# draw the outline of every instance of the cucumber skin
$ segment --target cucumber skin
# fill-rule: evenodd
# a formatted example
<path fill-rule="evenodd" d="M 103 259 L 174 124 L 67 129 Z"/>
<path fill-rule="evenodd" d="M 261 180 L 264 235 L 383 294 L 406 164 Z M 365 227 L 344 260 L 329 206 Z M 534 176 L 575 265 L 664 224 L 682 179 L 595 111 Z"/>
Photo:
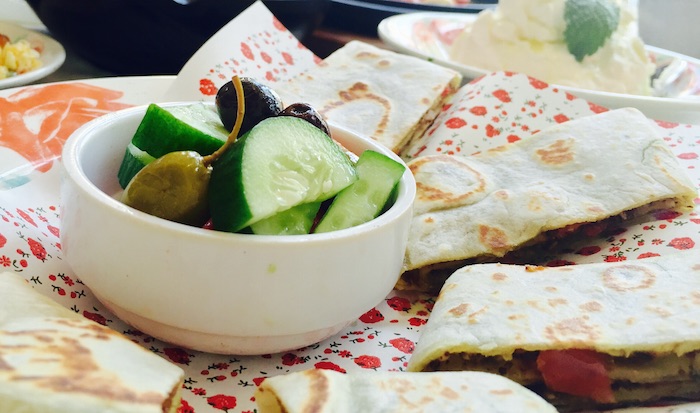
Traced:
<path fill-rule="evenodd" d="M 254 234 L 277 235 L 295 235 L 308 234 L 313 226 L 316 216 L 321 207 L 322 202 L 312 202 L 314 203 L 301 204 L 284 211 L 278 213 L 270 217 L 252 224 L 251 228 Z"/>
<path fill-rule="evenodd" d="M 212 172 L 210 180 L 209 200 L 211 221 L 214 229 L 219 231 L 236 232 L 240 231 L 253 216 L 244 197 L 240 197 L 235 195 L 244 193 L 244 187 L 242 179 L 243 156 L 246 138 L 250 135 L 250 130 L 236 140 L 234 145 L 230 146 L 217 161 L 212 164 Z M 231 208 L 211 208 L 216 205 L 226 205 Z M 231 209 L 238 211 L 237 215 L 229 212 Z"/>
<path fill-rule="evenodd" d="M 130 153 L 128 147 L 125 151 L 124 156 L 117 175 L 120 185 L 124 190 L 131 180 L 131 179 L 146 165 Z"/>
<path fill-rule="evenodd" d="M 390 208 L 394 201 L 398 192 L 398 187 L 401 178 L 406 169 L 404 165 L 384 155 L 372 150 L 367 150 L 361 154 L 356 167 L 359 179 L 337 195 L 320 221 L 314 232 L 319 233 L 334 231 L 352 227 L 370 221 L 383 213 Z M 366 172 L 365 167 L 374 169 L 381 164 L 385 168 L 383 172 L 387 178 L 393 180 L 390 188 L 379 188 L 380 192 L 385 192 L 382 203 L 373 204 L 371 198 L 365 195 L 372 194 L 372 191 L 356 192 L 354 186 L 359 185 L 372 185 L 373 180 L 377 186 L 386 182 L 378 182 L 373 171 Z M 362 205 L 365 209 L 366 217 L 348 210 L 348 207 L 357 205 Z"/>
<path fill-rule="evenodd" d="M 170 152 L 186 150 L 193 150 L 204 156 L 213 153 L 225 142 L 188 125 L 163 108 L 155 104 L 149 104 L 143 119 L 137 129 L 131 142 L 134 146 L 156 158 L 160 157 Z M 127 148 L 126 152 L 117 175 L 121 187 L 125 188 L 136 173 L 146 165 L 131 154 Z M 163 136 L 163 130 L 168 131 L 168 136 Z M 179 133 L 170 133 L 177 130 Z"/>
<path fill-rule="evenodd" d="M 230 147 L 223 154 L 212 166 L 212 173 L 210 181 L 209 200 L 212 227 L 216 230 L 230 232 L 238 232 L 254 223 L 253 219 L 262 218 L 255 216 L 245 196 L 246 195 L 243 170 L 247 139 L 259 130 L 258 126 L 264 123 L 282 122 L 295 123 L 304 128 L 312 128 L 319 132 L 317 136 L 327 139 L 330 149 L 336 152 L 337 156 L 345 159 L 348 170 L 352 171 L 352 181 L 348 182 L 343 188 L 356 179 L 356 174 L 350 160 L 340 147 L 327 135 L 302 118 L 289 117 L 272 117 L 264 120 L 242 136 Z M 323 201 L 336 195 L 339 189 L 335 192 L 325 194 L 323 199 L 306 199 L 303 203 Z M 245 194 L 240 197 L 236 194 Z M 260 139 L 258 136 L 253 139 Z"/>

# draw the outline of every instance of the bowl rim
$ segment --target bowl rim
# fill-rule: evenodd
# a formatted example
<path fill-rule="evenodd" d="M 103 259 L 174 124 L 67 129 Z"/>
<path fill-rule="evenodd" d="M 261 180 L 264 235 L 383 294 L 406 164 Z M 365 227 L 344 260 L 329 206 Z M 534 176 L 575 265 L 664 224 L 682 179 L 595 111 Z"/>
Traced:
<path fill-rule="evenodd" d="M 125 218 L 130 217 L 138 221 L 146 228 L 156 228 L 181 235 L 186 234 L 200 239 L 228 241 L 241 241 L 257 243 L 270 243 L 281 244 L 294 243 L 325 242 L 363 235 L 398 220 L 408 210 L 412 210 L 417 191 L 414 177 L 406 163 L 397 155 L 375 140 L 360 134 L 344 126 L 329 122 L 332 135 L 342 134 L 361 141 L 371 149 L 388 156 L 404 165 L 406 169 L 399 182 L 399 190 L 396 200 L 392 206 L 379 216 L 365 223 L 344 229 L 323 233 L 288 235 L 270 235 L 234 233 L 186 225 L 154 216 L 127 206 L 101 189 L 88 177 L 83 168 L 81 155 L 88 142 L 95 138 L 95 133 L 107 126 L 144 113 L 150 103 L 119 110 L 103 115 L 84 124 L 74 131 L 65 142 L 61 156 L 61 163 L 64 173 L 64 178 L 61 185 L 65 185 L 65 180 L 70 180 L 86 196 L 94 202 L 112 210 Z M 155 103 L 165 107 L 197 103 L 213 105 L 213 102 L 178 101 Z M 344 140 L 333 137 L 342 144 Z"/>

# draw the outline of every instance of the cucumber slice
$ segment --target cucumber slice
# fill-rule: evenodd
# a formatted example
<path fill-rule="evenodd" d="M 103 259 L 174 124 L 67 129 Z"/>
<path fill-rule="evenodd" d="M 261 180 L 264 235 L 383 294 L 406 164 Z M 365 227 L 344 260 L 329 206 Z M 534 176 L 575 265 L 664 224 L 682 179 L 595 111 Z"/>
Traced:
<path fill-rule="evenodd" d="M 192 150 L 198 152 L 201 156 L 211 154 L 225 142 L 228 136 L 228 132 L 223 126 L 213 106 L 208 106 L 200 102 L 187 105 L 182 105 L 164 108 L 154 104 L 149 105 L 144 116 L 127 148 L 118 172 L 118 177 L 120 185 L 125 188 L 136 173 L 151 161 L 171 152 L 178 151 Z"/>
<path fill-rule="evenodd" d="M 291 235 L 308 234 L 312 227 L 317 214 L 321 206 L 321 201 L 299 205 L 278 213 L 272 216 L 253 223 L 250 227 L 255 234 L 278 235 Z"/>
<path fill-rule="evenodd" d="M 305 120 L 295 117 L 284 116 L 265 119 L 237 140 L 213 165 L 209 191 L 210 209 L 213 227 L 217 230 L 235 232 L 247 226 L 298 205 L 326 200 L 354 182 L 357 178 L 353 164 L 340 147 L 326 134 Z"/>
<path fill-rule="evenodd" d="M 359 179 L 350 186 L 339 193 L 335 198 L 315 229 L 316 233 L 328 232 L 351 227 L 367 222 L 375 218 L 386 209 L 405 170 L 404 165 L 378 152 L 367 150 L 361 154 L 356 165 L 356 169 Z"/>

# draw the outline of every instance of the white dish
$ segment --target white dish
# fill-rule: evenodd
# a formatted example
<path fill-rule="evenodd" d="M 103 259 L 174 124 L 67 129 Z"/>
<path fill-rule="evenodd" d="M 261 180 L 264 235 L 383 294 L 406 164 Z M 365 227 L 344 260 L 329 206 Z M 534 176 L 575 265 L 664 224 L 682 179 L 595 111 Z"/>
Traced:
<path fill-rule="evenodd" d="M 675 69 L 673 79 L 663 90 L 666 96 L 644 96 L 597 91 L 579 88 L 561 86 L 560 88 L 592 102 L 609 108 L 634 107 L 639 109 L 647 116 L 653 119 L 694 124 L 700 123 L 700 60 L 655 47 L 647 46 L 647 50 L 653 57 L 660 68 L 673 62 Z M 397 15 L 384 19 L 378 26 L 378 34 L 382 41 L 395 51 L 426 59 L 458 71 L 464 75 L 467 81 L 488 73 L 486 70 L 461 64 L 450 60 L 449 45 L 455 34 L 476 19 L 476 14 L 467 14 L 432 12 L 422 12 Z"/>
<path fill-rule="evenodd" d="M 39 68 L 20 75 L 12 76 L 4 79 L 0 79 L 0 89 L 3 89 L 18 86 L 25 85 L 45 77 L 54 72 L 62 65 L 65 60 L 66 54 L 62 45 L 51 37 L 33 30 L 28 29 L 13 23 L 4 22 L 0 22 L 0 33 L 7 36 L 14 42 L 20 39 L 27 39 L 32 43 L 40 44 L 43 48 L 40 58 L 43 65 Z"/>

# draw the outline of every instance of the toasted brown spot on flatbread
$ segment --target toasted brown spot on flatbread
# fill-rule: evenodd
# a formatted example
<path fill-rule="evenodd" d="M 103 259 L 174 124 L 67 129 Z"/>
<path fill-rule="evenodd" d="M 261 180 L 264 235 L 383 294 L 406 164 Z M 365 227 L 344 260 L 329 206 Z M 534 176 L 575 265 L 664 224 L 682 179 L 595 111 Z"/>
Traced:
<path fill-rule="evenodd" d="M 559 305 L 563 305 L 567 304 L 568 301 L 566 299 L 560 298 L 556 298 L 558 299 L 550 299 L 549 298 L 548 303 L 550 307 L 555 307 Z"/>
<path fill-rule="evenodd" d="M 9 371 L 14 370 L 12 366 L 3 359 L 2 354 L 0 349 L 0 371 Z"/>
<path fill-rule="evenodd" d="M 656 276 L 649 268 L 642 266 L 631 264 L 629 265 L 619 266 L 610 268 L 604 271 L 603 276 L 603 282 L 606 287 L 622 292 L 646 289 L 655 284 Z"/>
<path fill-rule="evenodd" d="M 507 279 L 508 278 L 506 274 L 502 273 L 495 273 L 492 275 L 492 279 L 496 281 L 503 281 Z"/>
<path fill-rule="evenodd" d="M 590 301 L 588 302 L 583 304 L 579 307 L 584 311 L 593 312 L 600 312 L 603 308 L 602 304 L 600 302 L 594 301 Z"/>
<path fill-rule="evenodd" d="M 463 303 L 449 310 L 449 313 L 453 315 L 458 317 L 463 315 L 467 313 L 469 309 L 469 304 Z"/>
<path fill-rule="evenodd" d="M 97 363 L 91 351 L 81 343 L 78 339 L 62 336 L 58 339 L 48 342 L 36 338 L 50 333 L 56 330 L 35 330 L 33 331 L 20 331 L 3 334 L 19 336 L 26 335 L 30 340 L 34 338 L 36 345 L 29 346 L 10 346 L 0 349 L 0 365 L 7 363 L 2 358 L 11 355 L 31 354 L 35 363 L 46 363 L 47 369 L 59 368 L 64 374 L 57 376 L 52 376 L 48 374 L 36 374 L 13 377 L 17 381 L 32 382 L 35 387 L 49 389 L 58 393 L 68 393 L 93 395 L 106 400 L 123 401 L 137 404 L 142 403 L 146 404 L 161 403 L 163 396 L 155 392 L 146 392 L 140 393 L 125 386 L 121 383 L 118 377 L 105 373 Z M 80 323 L 80 320 L 56 320 L 66 324 Z M 92 324 L 81 323 L 85 330 L 92 330 Z M 97 326 L 98 331 L 102 326 Z M 96 333 L 93 337 L 99 337 Z"/>
<path fill-rule="evenodd" d="M 655 313 L 664 318 L 666 318 L 672 316 L 673 314 L 672 312 L 665 308 L 660 307 L 656 306 L 648 306 L 646 309 L 651 312 Z"/>
<path fill-rule="evenodd" d="M 378 383 L 378 385 L 381 389 L 386 390 L 400 394 L 406 394 L 416 390 L 416 386 L 409 380 L 396 377 L 394 380 Z"/>
<path fill-rule="evenodd" d="M 544 290 L 548 292 L 557 292 L 558 290 L 558 288 L 557 287 L 549 286 L 547 287 L 545 287 Z"/>
<path fill-rule="evenodd" d="M 628 325 L 632 325 L 635 324 L 637 320 L 636 319 L 635 317 L 630 317 L 626 320 L 626 324 Z"/>
<path fill-rule="evenodd" d="M 479 225 L 479 241 L 495 253 L 503 254 L 509 249 L 507 236 L 505 232 L 499 228 L 487 226 L 488 225 Z"/>
<path fill-rule="evenodd" d="M 486 313 L 488 309 L 487 307 L 483 307 L 480 309 L 468 315 L 468 323 L 470 324 L 474 324 L 478 323 L 478 316 L 479 316 Z"/>
<path fill-rule="evenodd" d="M 541 161 L 545 164 L 556 165 L 562 165 L 573 161 L 574 157 L 572 147 L 574 143 L 574 139 L 561 140 L 561 139 L 556 141 L 547 147 L 537 150 L 536 153 Z"/>
<path fill-rule="evenodd" d="M 443 398 L 450 400 L 458 400 L 460 397 L 459 393 L 458 393 L 454 390 L 450 388 L 443 388 L 440 393 Z"/>
<path fill-rule="evenodd" d="M 391 62 L 385 59 L 382 59 L 377 62 L 377 67 L 384 68 L 392 67 L 391 66 Z"/>
<path fill-rule="evenodd" d="M 527 210 L 531 211 L 536 212 L 540 211 L 542 208 L 542 200 L 538 197 L 531 197 L 529 201 L 527 206 Z"/>
<path fill-rule="evenodd" d="M 417 199 L 424 201 L 439 201 L 438 207 L 442 209 L 465 203 L 476 194 L 483 194 L 486 186 L 485 179 L 481 173 L 450 155 L 419 158 L 410 163 L 409 168 L 416 178 Z"/>
<path fill-rule="evenodd" d="M 587 181 L 594 181 L 595 179 L 595 175 L 591 173 L 588 173 L 584 174 L 584 180 Z"/>
<path fill-rule="evenodd" d="M 589 325 L 584 318 L 570 318 L 545 327 L 545 336 L 550 340 L 555 342 L 564 341 L 577 341 L 589 343 L 596 340 L 599 336 L 599 334 L 594 326 Z"/>
<path fill-rule="evenodd" d="M 525 271 L 528 272 L 538 272 L 546 269 L 547 268 L 542 266 L 526 265 L 525 267 Z"/>
<path fill-rule="evenodd" d="M 700 291 L 694 291 L 690 294 L 692 301 L 692 303 L 695 305 L 700 305 Z"/>
<path fill-rule="evenodd" d="M 361 82 L 356 82 L 348 90 L 342 90 L 338 92 L 339 99 L 328 103 L 317 110 L 324 116 L 333 110 L 355 101 L 367 101 L 374 102 L 384 110 L 380 117 L 374 133 L 370 134 L 373 136 L 376 135 L 383 136 L 386 131 L 389 120 L 389 115 L 391 112 L 391 102 L 386 98 L 370 91 L 368 84 Z"/>
<path fill-rule="evenodd" d="M 508 191 L 506 190 L 499 190 L 494 193 L 494 195 L 495 197 L 504 201 L 508 200 L 510 196 Z"/>
<path fill-rule="evenodd" d="M 509 395 L 513 394 L 513 390 L 511 389 L 493 389 L 495 390 L 490 390 L 489 393 L 496 395 L 506 396 Z"/>
<path fill-rule="evenodd" d="M 327 378 L 320 370 L 310 369 L 305 372 L 311 382 L 309 386 L 314 389 L 313 396 L 308 398 L 305 406 L 301 411 L 316 412 L 321 411 L 323 407 L 327 402 L 330 397 L 330 386 Z"/>

